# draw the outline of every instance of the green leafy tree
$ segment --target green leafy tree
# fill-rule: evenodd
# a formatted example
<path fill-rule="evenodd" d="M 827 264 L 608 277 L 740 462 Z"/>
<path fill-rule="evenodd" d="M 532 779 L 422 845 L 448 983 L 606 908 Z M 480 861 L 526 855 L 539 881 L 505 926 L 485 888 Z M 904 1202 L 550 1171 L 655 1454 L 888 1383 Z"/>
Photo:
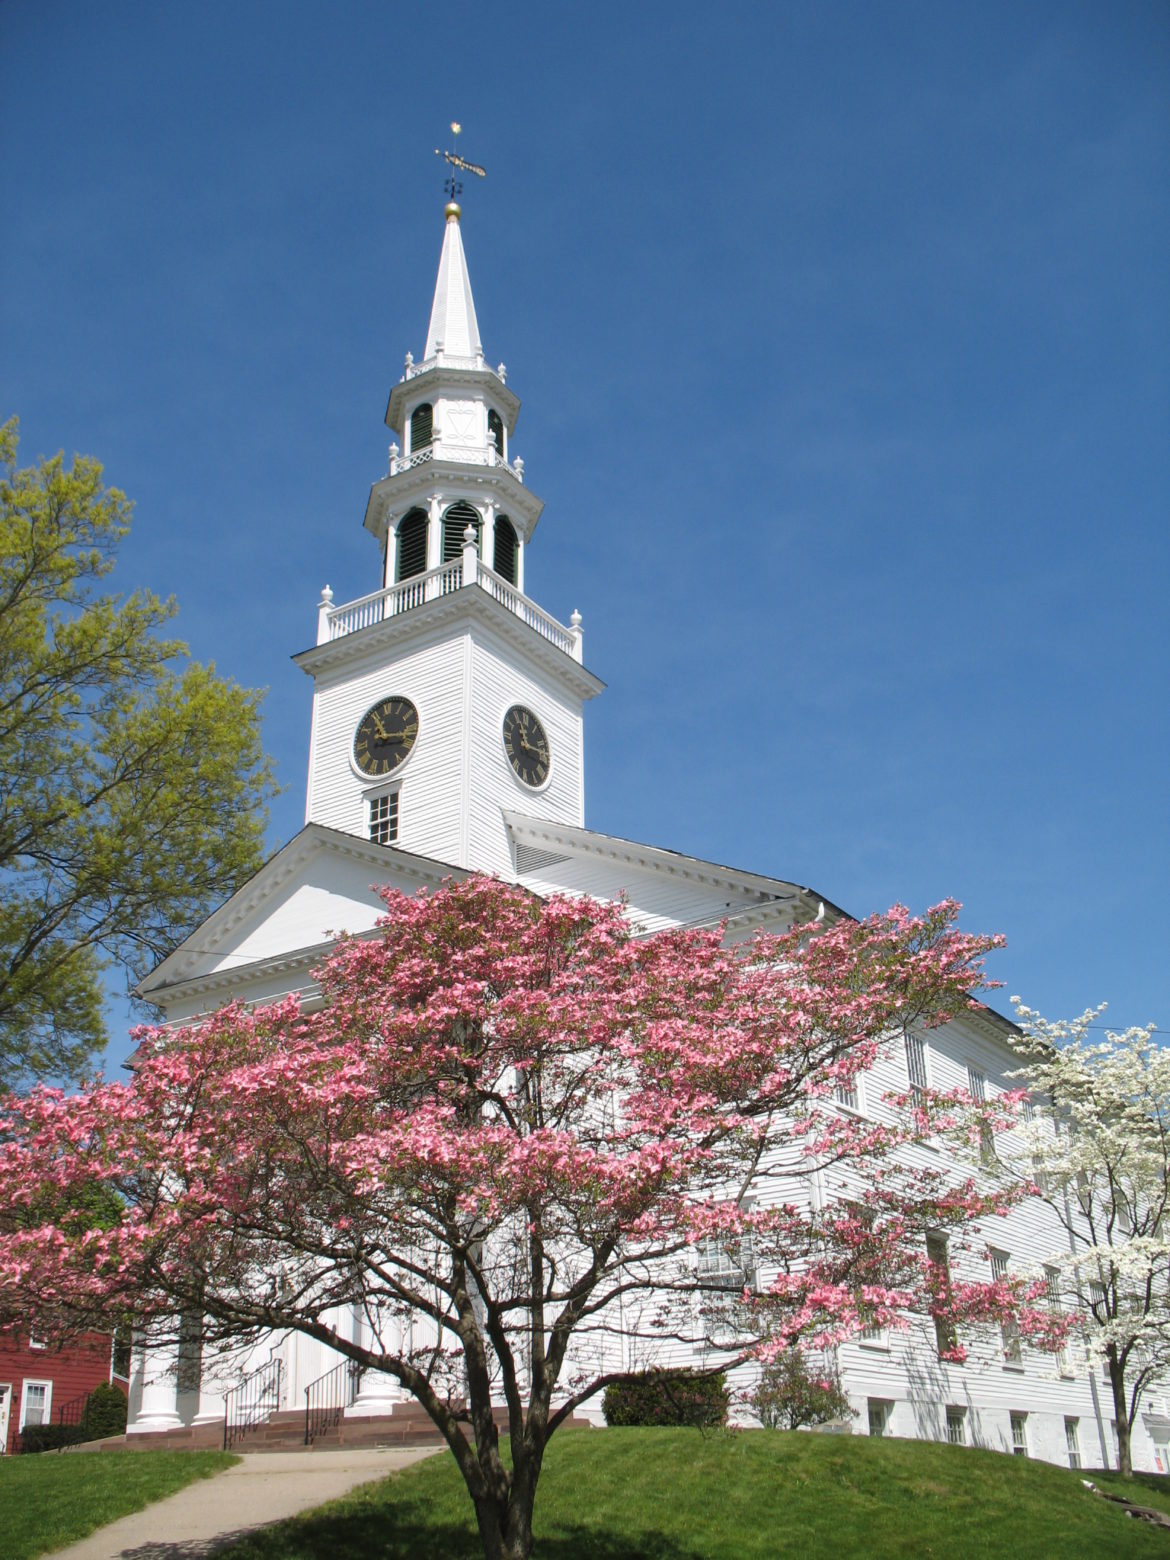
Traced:
<path fill-rule="evenodd" d="M 792 1429 L 850 1419 L 857 1414 L 843 1388 L 837 1368 L 828 1364 L 815 1371 L 811 1370 L 804 1352 L 797 1348 L 790 1348 L 764 1367 L 749 1401 L 764 1429 Z"/>
<path fill-rule="evenodd" d="M 116 965 L 133 981 L 165 954 L 259 866 L 273 774 L 260 742 L 258 695 L 186 659 L 186 646 L 160 634 L 177 608 L 142 590 L 122 597 L 102 590 L 130 521 L 131 504 L 118 489 L 104 487 L 100 463 L 78 455 L 67 468 L 61 455 L 17 470 L 17 422 L 0 426 L 0 1086 L 19 1087 L 36 1078 L 76 1076 L 105 1042 L 104 977 Z"/>

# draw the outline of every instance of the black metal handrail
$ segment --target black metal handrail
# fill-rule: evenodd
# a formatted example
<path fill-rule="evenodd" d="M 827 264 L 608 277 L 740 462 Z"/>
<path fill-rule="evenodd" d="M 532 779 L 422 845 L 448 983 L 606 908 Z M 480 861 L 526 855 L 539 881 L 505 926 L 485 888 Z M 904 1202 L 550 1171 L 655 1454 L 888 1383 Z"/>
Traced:
<path fill-rule="evenodd" d="M 56 1420 L 58 1424 L 79 1427 L 85 1426 L 88 1420 L 88 1411 L 89 1393 L 83 1393 L 59 1406 L 56 1412 Z"/>
<path fill-rule="evenodd" d="M 317 1437 L 339 1424 L 345 1409 L 353 1403 L 357 1395 L 362 1373 L 362 1367 L 355 1361 L 343 1361 L 305 1387 L 306 1402 L 305 1445 L 311 1447 Z"/>
<path fill-rule="evenodd" d="M 271 1413 L 280 1407 L 283 1364 L 281 1358 L 271 1358 L 268 1362 L 246 1376 L 225 1395 L 224 1449 L 228 1450 L 251 1430 L 266 1421 Z"/>

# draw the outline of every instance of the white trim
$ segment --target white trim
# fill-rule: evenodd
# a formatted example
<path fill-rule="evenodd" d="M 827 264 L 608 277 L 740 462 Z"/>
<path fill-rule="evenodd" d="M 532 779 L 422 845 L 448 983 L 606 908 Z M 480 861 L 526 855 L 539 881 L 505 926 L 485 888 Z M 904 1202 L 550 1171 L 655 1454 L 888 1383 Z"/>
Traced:
<path fill-rule="evenodd" d="M 39 1424 L 47 1424 L 51 1423 L 52 1393 L 53 1383 L 51 1379 L 31 1378 L 26 1377 L 22 1385 L 21 1402 L 18 1429 L 18 1433 L 23 1433 L 26 1426 L 29 1387 L 45 1387 L 44 1414 Z"/>

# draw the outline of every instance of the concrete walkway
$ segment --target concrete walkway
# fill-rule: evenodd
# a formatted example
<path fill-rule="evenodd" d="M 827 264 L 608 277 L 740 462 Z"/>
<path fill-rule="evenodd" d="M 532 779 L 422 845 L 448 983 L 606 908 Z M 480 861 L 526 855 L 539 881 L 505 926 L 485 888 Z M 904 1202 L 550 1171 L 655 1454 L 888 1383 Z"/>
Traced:
<path fill-rule="evenodd" d="M 311 1452 L 245 1454 L 240 1463 L 211 1478 L 199 1480 L 142 1511 L 122 1518 L 43 1560 L 198 1560 L 213 1553 L 251 1530 L 280 1520 L 338 1497 L 359 1484 L 375 1481 L 444 1447 L 322 1450 Z"/>

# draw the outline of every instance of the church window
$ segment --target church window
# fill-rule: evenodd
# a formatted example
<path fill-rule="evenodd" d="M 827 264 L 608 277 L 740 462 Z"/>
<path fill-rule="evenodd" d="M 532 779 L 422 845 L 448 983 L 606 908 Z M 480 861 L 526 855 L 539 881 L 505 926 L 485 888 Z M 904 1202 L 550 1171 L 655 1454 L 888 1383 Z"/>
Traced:
<path fill-rule="evenodd" d="M 888 1434 L 893 1405 L 889 1400 L 871 1398 L 867 1399 L 868 1416 L 868 1434 L 873 1437 L 883 1437 Z"/>
<path fill-rule="evenodd" d="M 494 446 L 497 456 L 501 459 L 505 457 L 504 440 L 504 431 L 502 421 L 498 413 L 494 410 L 488 410 L 488 429 L 489 439 Z"/>
<path fill-rule="evenodd" d="M 464 532 L 469 524 L 475 529 L 478 547 L 481 530 L 481 517 L 472 505 L 464 501 L 460 501 L 450 506 L 442 518 L 442 562 L 447 563 L 458 559 L 462 553 Z"/>
<path fill-rule="evenodd" d="M 507 516 L 499 516 L 495 523 L 494 561 L 493 565 L 494 571 L 512 585 L 517 585 L 518 540 L 516 532 Z"/>
<path fill-rule="evenodd" d="M 860 1111 L 859 1094 L 857 1080 L 853 1078 L 847 1082 L 843 1081 L 835 1085 L 834 1092 L 834 1097 L 837 1103 L 853 1111 Z"/>
<path fill-rule="evenodd" d="M 1012 1411 L 1010 1416 L 1013 1455 L 1027 1458 L 1029 1454 L 1027 1436 L 1027 1416 L 1026 1412 Z"/>
<path fill-rule="evenodd" d="M 370 799 L 369 808 L 369 837 L 375 843 L 382 845 L 394 844 L 398 837 L 399 813 L 399 794 L 396 790 Z"/>
<path fill-rule="evenodd" d="M 412 411 L 410 422 L 410 436 L 411 454 L 416 453 L 431 445 L 433 436 L 433 410 L 430 403 L 422 403 Z"/>
<path fill-rule="evenodd" d="M 964 1407 L 947 1405 L 946 1412 L 947 1441 L 953 1445 L 965 1445 L 967 1441 L 966 1426 L 966 1411 Z"/>
<path fill-rule="evenodd" d="M 910 1090 L 916 1104 L 922 1104 L 922 1096 L 928 1085 L 924 1043 L 920 1036 L 907 1032 L 904 1038 L 908 1082 Z"/>
<path fill-rule="evenodd" d="M 1021 1361 L 1021 1341 L 1018 1323 L 1013 1319 L 1007 1319 L 1001 1325 L 1001 1335 L 1005 1364 L 1019 1365 Z M 997 1283 L 1006 1279 L 1009 1266 L 1009 1254 L 992 1248 L 990 1255 L 993 1281 Z"/>
<path fill-rule="evenodd" d="M 953 1320 L 946 1312 L 950 1302 L 950 1281 L 947 1238 L 942 1234 L 934 1233 L 926 1236 L 926 1255 L 931 1268 L 935 1298 L 934 1324 L 937 1348 L 940 1356 L 953 1353 L 957 1346 L 957 1336 Z"/>
<path fill-rule="evenodd" d="M 1079 1443 L 1079 1420 L 1075 1417 L 1065 1417 L 1066 1444 L 1070 1469 L 1077 1469 L 1081 1468 L 1081 1453 Z"/>
<path fill-rule="evenodd" d="M 397 529 L 398 558 L 397 563 L 397 580 L 402 581 L 426 572 L 427 515 L 422 509 L 413 509 L 402 519 Z"/>

